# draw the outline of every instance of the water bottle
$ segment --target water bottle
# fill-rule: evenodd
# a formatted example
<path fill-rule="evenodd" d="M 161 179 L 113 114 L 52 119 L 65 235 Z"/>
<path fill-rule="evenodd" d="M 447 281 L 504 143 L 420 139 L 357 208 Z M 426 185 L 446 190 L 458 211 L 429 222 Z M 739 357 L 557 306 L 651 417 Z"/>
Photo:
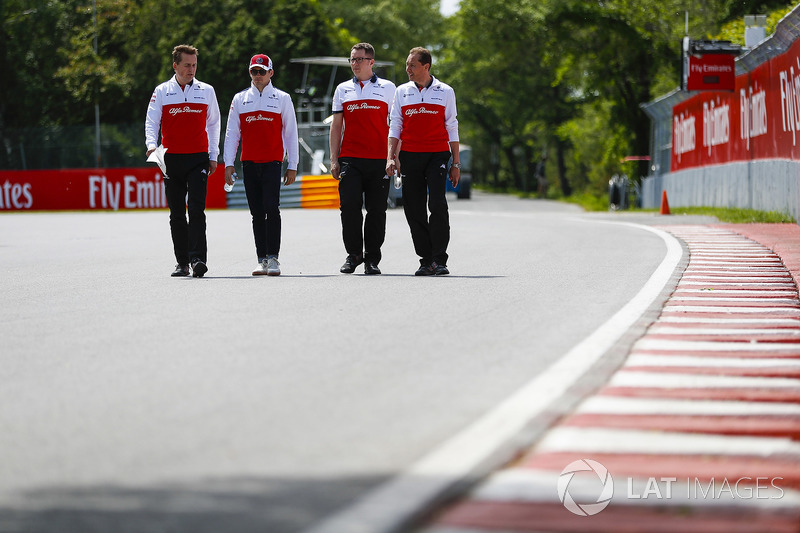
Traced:
<path fill-rule="evenodd" d="M 233 178 L 234 182 L 235 183 L 230 184 L 226 182 L 224 185 L 224 190 L 229 193 L 233 190 L 236 181 L 238 178 L 237 172 L 233 172 L 231 177 Z"/>

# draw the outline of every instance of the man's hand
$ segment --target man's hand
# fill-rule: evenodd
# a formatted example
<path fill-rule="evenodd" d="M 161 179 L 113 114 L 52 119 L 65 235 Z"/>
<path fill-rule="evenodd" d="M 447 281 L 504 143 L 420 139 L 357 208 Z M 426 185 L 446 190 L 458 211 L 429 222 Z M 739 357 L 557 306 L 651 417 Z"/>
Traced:
<path fill-rule="evenodd" d="M 295 182 L 297 173 L 297 170 L 290 170 L 288 168 L 284 176 L 284 185 L 288 186 Z"/>
<path fill-rule="evenodd" d="M 218 165 L 218 162 L 216 161 L 209 161 L 209 176 L 213 174 L 216 170 Z"/>
<path fill-rule="evenodd" d="M 454 166 L 451 166 L 450 169 L 449 173 L 449 177 L 451 184 L 455 187 L 457 186 L 460 178 L 460 169 Z"/>
<path fill-rule="evenodd" d="M 340 166 L 338 162 L 339 161 L 332 161 L 331 164 L 330 171 L 333 178 L 337 180 L 340 180 Z"/>
<path fill-rule="evenodd" d="M 385 170 L 387 176 L 393 176 L 400 173 L 400 164 L 398 159 L 394 158 L 388 158 L 387 161 L 387 165 Z"/>
<path fill-rule="evenodd" d="M 233 166 L 226 166 L 225 169 L 225 177 L 224 175 L 225 182 L 229 185 L 233 185 L 234 183 L 234 179 L 233 181 L 232 175 L 235 171 L 235 167 Z"/>
<path fill-rule="evenodd" d="M 150 158 L 148 157 L 156 150 L 154 149 L 148 149 L 146 153 L 146 158 Z"/>

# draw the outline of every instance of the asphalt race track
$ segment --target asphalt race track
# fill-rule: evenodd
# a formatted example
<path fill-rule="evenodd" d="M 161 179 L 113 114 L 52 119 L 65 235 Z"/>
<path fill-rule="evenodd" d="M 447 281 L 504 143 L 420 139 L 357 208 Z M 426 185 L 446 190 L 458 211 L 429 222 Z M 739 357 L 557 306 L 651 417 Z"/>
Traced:
<path fill-rule="evenodd" d="M 402 210 L 389 211 L 381 276 L 343 275 L 337 272 L 344 258 L 338 210 L 284 210 L 280 277 L 251 276 L 256 261 L 247 211 L 208 211 L 209 271 L 203 279 L 169 277 L 174 265 L 166 211 L 0 214 L 0 339 L 0 532 L 173 532 L 295 532 L 310 528 L 394 478 L 524 386 L 604 324 L 642 289 L 665 258 L 665 241 L 650 230 L 608 215 L 587 215 L 572 205 L 476 193 L 471 201 L 451 201 L 450 277 L 413 277 L 418 265 Z"/>

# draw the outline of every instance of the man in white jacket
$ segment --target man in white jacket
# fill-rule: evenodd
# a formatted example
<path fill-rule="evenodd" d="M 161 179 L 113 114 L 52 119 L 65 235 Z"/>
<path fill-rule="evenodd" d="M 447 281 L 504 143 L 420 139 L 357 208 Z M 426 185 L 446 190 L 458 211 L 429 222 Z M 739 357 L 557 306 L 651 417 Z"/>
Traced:
<path fill-rule="evenodd" d="M 452 88 L 434 77 L 430 72 L 432 61 L 430 52 L 426 48 L 417 47 L 410 50 L 405 67 L 410 81 L 397 87 L 392 109 L 386 169 L 388 176 L 398 171 L 403 173 L 403 206 L 416 252 L 420 259 L 420 266 L 415 276 L 449 275 L 447 249 L 450 238 L 449 213 L 445 192 L 447 178 L 456 187 L 460 178 L 460 161 L 458 125 L 455 94 Z M 452 157 L 452 164 L 448 169 L 448 162 Z"/>
<path fill-rule="evenodd" d="M 251 274 L 277 276 L 281 273 L 278 259 L 281 241 L 280 191 L 281 179 L 281 168 L 285 154 L 288 159 L 287 169 L 283 177 L 284 186 L 295 182 L 299 159 L 298 134 L 295 112 L 290 96 L 272 85 L 271 80 L 274 73 L 272 61 L 267 55 L 257 54 L 251 58 L 249 66 L 251 81 L 250 87 L 236 94 L 232 101 L 227 124 L 223 159 L 225 164 L 225 179 L 227 184 L 233 184 L 234 165 L 240 141 L 242 146 L 241 159 L 245 190 L 251 215 L 257 257 L 260 264 Z"/>
<path fill-rule="evenodd" d="M 173 277 L 189 276 L 190 264 L 194 277 L 202 277 L 207 271 L 207 248 L 205 212 L 208 176 L 216 170 L 219 151 L 220 113 L 215 92 L 212 86 L 195 78 L 197 66 L 197 49 L 189 45 L 177 45 L 173 51 L 173 67 L 175 74 L 172 78 L 156 87 L 148 106 L 145 124 L 145 133 L 148 158 L 157 148 L 159 129 L 161 133 L 161 144 L 167 149 L 164 158 L 166 173 L 164 181 L 166 198 L 170 211 L 170 225 L 175 257 L 177 262 Z M 188 223 L 186 217 L 188 196 Z"/>
<path fill-rule="evenodd" d="M 340 84 L 335 91 L 332 104 L 333 117 L 330 130 L 331 175 L 339 180 L 340 206 L 343 241 L 348 255 L 339 272 L 351 274 L 362 261 L 365 266 L 364 271 L 366 275 L 382 274 L 378 266 L 381 259 L 381 248 L 385 238 L 387 199 L 389 191 L 389 180 L 385 178 L 385 165 L 384 158 L 389 129 L 388 118 L 396 88 L 393 82 L 378 77 L 373 71 L 375 51 L 370 43 L 358 43 L 352 47 L 349 60 L 354 77 Z M 362 206 L 366 207 L 366 219 L 362 215 Z"/>

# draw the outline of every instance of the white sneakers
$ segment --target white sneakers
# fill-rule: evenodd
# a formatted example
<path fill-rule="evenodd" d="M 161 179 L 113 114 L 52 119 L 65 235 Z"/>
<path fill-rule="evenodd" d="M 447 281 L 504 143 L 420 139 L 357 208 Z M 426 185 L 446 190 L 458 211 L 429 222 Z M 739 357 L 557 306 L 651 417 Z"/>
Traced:
<path fill-rule="evenodd" d="M 259 265 L 252 273 L 253 276 L 262 275 L 267 275 L 268 273 L 268 261 L 265 259 L 259 263 Z"/>
<path fill-rule="evenodd" d="M 270 258 L 264 259 L 259 263 L 259 265 L 252 273 L 253 276 L 262 275 L 277 276 L 281 274 L 280 265 L 277 258 L 271 257 Z"/>
<path fill-rule="evenodd" d="M 280 266 L 277 258 L 271 257 L 267 259 L 267 275 L 276 276 L 281 274 Z"/>

